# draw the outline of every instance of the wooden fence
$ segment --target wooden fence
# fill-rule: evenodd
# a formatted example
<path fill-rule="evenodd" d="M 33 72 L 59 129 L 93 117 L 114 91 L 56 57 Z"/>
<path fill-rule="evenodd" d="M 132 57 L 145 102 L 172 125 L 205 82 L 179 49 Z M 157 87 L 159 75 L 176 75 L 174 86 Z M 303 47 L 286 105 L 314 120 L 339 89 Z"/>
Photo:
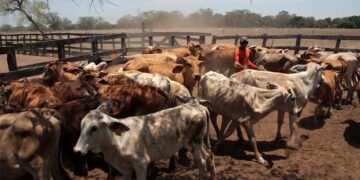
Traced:
<path fill-rule="evenodd" d="M 325 48 L 325 51 L 333 51 L 334 53 L 341 52 L 349 51 L 356 52 L 360 52 L 360 49 L 340 48 L 341 42 L 343 40 L 360 40 L 360 36 L 346 36 L 340 35 L 336 36 L 322 35 L 300 35 L 302 34 L 296 35 L 272 35 L 262 34 L 264 35 L 260 35 L 252 36 L 254 35 L 245 36 L 250 39 L 262 39 L 262 45 L 263 47 L 274 48 L 278 48 L 285 49 L 294 50 L 294 54 L 298 54 L 300 49 L 301 50 L 306 50 L 308 47 L 301 46 L 301 40 L 304 39 L 325 40 L 336 40 L 336 43 L 334 48 L 328 47 Z M 267 41 L 270 39 L 296 39 L 295 45 L 293 46 L 267 46 Z M 240 35 L 222 36 L 218 36 L 214 35 L 212 38 L 212 44 L 214 44 L 218 43 L 218 40 L 229 40 L 234 39 L 234 44 L 237 45 L 239 40 L 241 36 Z"/>
<path fill-rule="evenodd" d="M 10 37 L 16 37 L 23 36 L 23 34 L 9 35 L 0 35 L 1 39 L 0 54 L 7 54 L 7 58 L 9 73 L 0 73 L 0 80 L 11 80 L 43 73 L 44 66 L 48 62 L 39 63 L 23 66 L 17 66 L 16 57 L 16 52 L 20 53 L 35 52 L 35 55 L 50 53 L 57 54 L 58 59 L 64 62 L 79 61 L 88 59 L 91 55 L 98 54 L 103 56 L 118 53 L 126 54 L 128 52 L 138 52 L 143 49 L 142 44 L 145 44 L 145 42 L 149 45 L 159 47 L 182 46 L 178 40 L 182 40 L 187 43 L 191 41 L 196 41 L 204 45 L 206 36 L 212 36 L 208 33 L 184 32 L 153 32 L 151 33 L 131 33 L 127 34 L 123 33 L 117 34 L 87 34 L 83 35 L 79 34 L 62 33 L 56 34 L 48 34 L 47 36 L 65 35 L 68 37 L 79 35 L 85 37 L 68 38 L 70 39 L 39 40 L 35 42 L 28 42 L 31 40 L 28 40 L 24 43 L 17 43 L 19 38 L 7 38 Z M 108 49 L 104 48 L 104 44 L 111 44 L 112 48 Z M 81 53 L 74 53 L 74 49 L 79 49 Z M 74 47 L 73 44 L 79 44 L 79 47 Z M 155 42 L 155 38 L 162 39 Z M 115 48 L 116 43 L 120 48 Z M 130 39 L 142 39 L 136 41 Z M 88 45 L 88 47 L 84 47 L 84 43 Z M 34 34 L 28 35 L 31 38 Z M 130 43 L 133 47 L 129 47 Z"/>

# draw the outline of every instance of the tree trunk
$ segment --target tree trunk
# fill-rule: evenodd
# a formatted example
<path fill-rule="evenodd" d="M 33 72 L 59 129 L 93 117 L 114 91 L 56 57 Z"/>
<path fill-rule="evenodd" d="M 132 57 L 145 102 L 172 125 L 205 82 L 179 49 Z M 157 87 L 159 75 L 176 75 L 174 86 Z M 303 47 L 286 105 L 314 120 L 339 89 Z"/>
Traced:
<path fill-rule="evenodd" d="M 24 14 L 29 21 L 34 25 L 37 30 L 41 33 L 44 38 L 44 39 L 48 39 L 47 35 L 46 34 L 38 25 L 33 19 L 25 10 L 21 9 L 20 11 Z"/>

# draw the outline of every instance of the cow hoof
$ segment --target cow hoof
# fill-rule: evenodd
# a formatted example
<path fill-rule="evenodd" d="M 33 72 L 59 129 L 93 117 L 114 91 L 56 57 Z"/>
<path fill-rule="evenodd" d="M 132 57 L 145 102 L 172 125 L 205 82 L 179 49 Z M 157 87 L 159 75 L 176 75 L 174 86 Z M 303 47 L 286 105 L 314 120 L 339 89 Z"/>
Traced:
<path fill-rule="evenodd" d="M 287 145 L 288 148 L 292 150 L 296 150 L 300 148 L 300 144 L 295 142 L 288 142 Z"/>
<path fill-rule="evenodd" d="M 280 136 L 275 136 L 277 137 L 273 140 L 276 142 L 284 141 L 282 140 L 284 139 Z"/>
<path fill-rule="evenodd" d="M 269 167 L 270 163 L 269 165 L 269 162 L 262 158 L 259 159 L 255 161 L 258 162 L 258 163 L 263 165 L 267 167 Z"/>

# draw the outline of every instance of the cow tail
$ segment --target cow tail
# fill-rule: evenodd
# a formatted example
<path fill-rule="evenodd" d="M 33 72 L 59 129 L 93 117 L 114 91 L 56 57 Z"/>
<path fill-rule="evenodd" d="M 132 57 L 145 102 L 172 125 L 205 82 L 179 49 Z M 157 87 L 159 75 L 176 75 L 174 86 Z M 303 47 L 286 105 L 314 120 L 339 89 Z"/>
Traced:
<path fill-rule="evenodd" d="M 61 121 L 61 125 L 60 136 L 59 142 L 58 153 L 57 152 L 58 158 L 57 156 L 58 163 L 60 170 L 61 175 L 65 180 L 69 180 L 71 179 L 65 169 L 65 167 L 62 160 L 63 159 L 62 155 L 63 157 L 62 150 L 62 146 L 64 142 L 65 126 L 65 122 L 63 121 Z"/>
<path fill-rule="evenodd" d="M 210 133 L 209 135 L 210 127 L 210 114 L 208 109 L 206 109 L 205 112 L 206 112 L 207 124 L 206 140 L 207 146 L 210 150 L 211 149 L 210 138 Z"/>

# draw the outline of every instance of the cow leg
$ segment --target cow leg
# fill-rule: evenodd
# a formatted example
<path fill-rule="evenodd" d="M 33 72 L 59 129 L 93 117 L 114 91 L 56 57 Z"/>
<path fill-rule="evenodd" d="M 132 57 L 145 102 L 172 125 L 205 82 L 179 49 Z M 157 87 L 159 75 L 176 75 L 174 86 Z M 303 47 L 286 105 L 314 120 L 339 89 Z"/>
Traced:
<path fill-rule="evenodd" d="M 345 104 L 351 104 L 351 100 L 353 96 L 353 91 L 354 89 L 353 84 L 351 78 L 346 77 L 345 80 L 346 85 L 348 89 L 348 91 L 347 96 L 345 100 Z"/>
<path fill-rule="evenodd" d="M 218 147 L 222 144 L 222 142 L 234 132 L 237 127 L 238 125 L 239 127 L 239 121 L 232 120 L 231 122 L 230 120 L 230 124 L 229 126 L 226 130 L 224 134 L 221 134 L 221 135 L 218 139 L 214 146 L 214 151 L 217 151 Z"/>
<path fill-rule="evenodd" d="M 25 160 L 19 159 L 18 160 L 19 163 L 22 168 L 32 175 L 33 179 L 40 180 L 45 180 L 52 179 L 51 176 L 50 167 L 44 167 L 47 165 L 45 165 L 46 163 L 42 157 L 38 155 L 35 155 L 30 162 L 26 162 Z"/>
<path fill-rule="evenodd" d="M 245 129 L 247 135 L 249 139 L 250 140 L 253 147 L 254 153 L 256 158 L 259 163 L 264 165 L 267 166 L 268 166 L 268 162 L 262 157 L 258 150 L 258 149 L 255 136 L 252 126 L 249 122 L 247 122 L 242 124 Z"/>
<path fill-rule="evenodd" d="M 292 148 L 296 149 L 300 146 L 299 145 L 297 141 L 296 129 L 297 127 L 297 120 L 296 113 L 289 113 L 289 117 L 290 123 L 289 122 L 290 134 L 290 138 L 287 144 L 287 146 Z"/>
<path fill-rule="evenodd" d="M 275 141 L 277 141 L 281 140 L 282 136 L 281 138 L 281 129 L 284 122 L 285 111 L 281 110 L 278 110 L 278 111 L 277 126 L 278 124 L 277 131 Z"/>
<path fill-rule="evenodd" d="M 243 136 L 242 133 L 240 124 L 239 124 L 236 129 L 237 133 L 238 141 L 240 142 L 244 142 L 245 141 Z"/>
<path fill-rule="evenodd" d="M 195 159 L 197 164 L 198 164 L 199 172 L 199 179 L 206 179 L 206 171 L 205 169 L 206 165 L 206 161 L 203 152 L 202 148 L 203 144 L 204 143 L 194 143 L 194 148 L 193 155 Z"/>
<path fill-rule="evenodd" d="M 320 102 L 315 109 L 313 120 L 316 125 L 318 125 L 319 124 L 318 119 L 321 113 L 322 107 L 322 102 Z M 291 126 L 290 124 L 290 128 L 291 130 Z"/>
<path fill-rule="evenodd" d="M 204 145 L 202 147 L 202 152 L 206 158 L 206 162 L 208 171 L 210 171 L 211 179 L 211 180 L 215 180 L 216 178 L 216 172 L 215 167 L 214 156 L 210 149 L 208 148 Z"/>
<path fill-rule="evenodd" d="M 136 179 L 139 180 L 146 180 L 147 171 L 147 167 L 149 163 L 143 162 L 137 162 L 139 163 L 135 163 L 134 166 L 136 174 Z"/>
<path fill-rule="evenodd" d="M 217 123 L 217 118 L 218 114 L 216 112 L 212 111 L 210 113 L 210 118 L 212 123 L 217 135 L 217 137 L 218 139 L 220 135 L 220 131 Z"/>
<path fill-rule="evenodd" d="M 225 131 L 231 120 L 229 117 L 223 115 L 222 118 L 221 126 L 220 131 L 220 135 L 223 135 Z"/>

